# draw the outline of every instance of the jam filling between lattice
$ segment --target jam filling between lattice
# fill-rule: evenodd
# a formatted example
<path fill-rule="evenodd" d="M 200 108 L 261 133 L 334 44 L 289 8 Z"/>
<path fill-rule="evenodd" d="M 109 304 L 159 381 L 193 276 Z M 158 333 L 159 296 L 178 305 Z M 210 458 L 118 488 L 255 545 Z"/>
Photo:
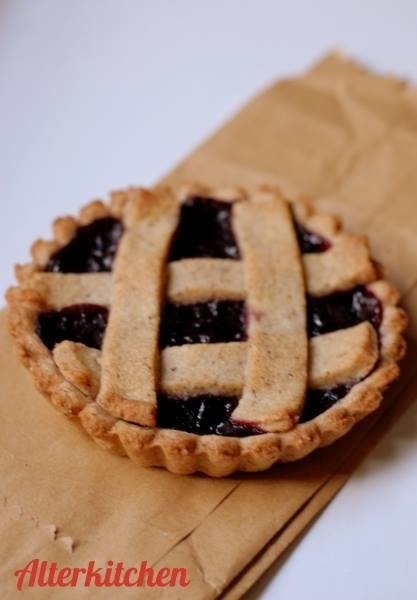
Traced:
<path fill-rule="evenodd" d="M 162 311 L 160 331 L 160 347 L 199 343 L 215 343 L 247 340 L 244 301 L 214 300 L 206 303 L 182 304 L 166 303 Z M 231 226 L 231 207 L 229 203 L 207 198 L 189 198 L 182 206 L 179 225 L 174 235 L 168 261 L 200 257 L 221 258 L 239 260 L 240 254 Z M 203 395 L 191 397 L 169 397 L 158 394 L 157 426 L 195 433 L 240 436 L 260 434 L 262 430 L 250 424 L 232 422 L 230 417 L 238 402 L 238 398 Z M 116 218 L 107 217 L 96 220 L 88 225 L 79 227 L 71 241 L 64 247 L 52 255 L 44 270 L 53 272 L 75 273 L 111 271 L 118 245 L 123 232 L 123 226 Z M 321 298 L 307 297 L 308 334 L 312 337 L 368 321 L 378 330 L 382 319 L 382 308 L 378 299 L 366 288 L 362 286 L 346 292 L 336 293 Z M 109 313 L 108 308 L 92 304 L 76 304 L 57 311 L 47 311 L 39 315 L 36 332 L 50 351 L 57 343 L 66 340 L 82 343 L 93 348 L 101 348 Z M 353 385 L 341 385 L 333 389 L 308 391 L 299 422 L 307 422 L 329 408 L 349 392 Z M 323 252 L 331 246 L 327 240 L 296 223 L 295 227 L 301 253 Z"/>

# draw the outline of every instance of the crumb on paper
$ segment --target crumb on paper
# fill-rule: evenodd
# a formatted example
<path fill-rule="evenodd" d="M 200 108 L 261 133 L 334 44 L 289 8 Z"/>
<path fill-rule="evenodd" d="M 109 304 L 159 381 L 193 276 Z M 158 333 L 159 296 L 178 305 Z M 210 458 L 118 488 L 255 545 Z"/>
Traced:
<path fill-rule="evenodd" d="M 50 524 L 46 526 L 46 529 L 50 535 L 50 536 L 52 540 L 56 540 L 58 528 L 57 527 L 55 524 Z"/>
<path fill-rule="evenodd" d="M 69 553 L 73 553 L 75 546 L 75 542 L 73 538 L 69 536 L 63 536 L 58 538 L 58 542 L 60 542 Z"/>
<path fill-rule="evenodd" d="M 75 547 L 75 543 L 74 539 L 70 536 L 66 535 L 58 535 L 59 531 L 58 526 L 52 523 L 45 526 L 45 529 L 48 531 L 51 541 L 55 541 L 61 544 L 69 553 L 73 552 Z"/>

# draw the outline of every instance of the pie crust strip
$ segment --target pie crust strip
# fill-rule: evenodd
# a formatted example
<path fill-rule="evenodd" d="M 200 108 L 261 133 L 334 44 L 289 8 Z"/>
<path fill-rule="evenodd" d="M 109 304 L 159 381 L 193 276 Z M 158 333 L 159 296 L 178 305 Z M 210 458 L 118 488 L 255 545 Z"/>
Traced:
<path fill-rule="evenodd" d="M 114 416 L 148 426 L 155 425 L 157 401 L 156 392 L 159 373 L 159 358 L 158 337 L 161 306 L 165 288 L 165 271 L 166 257 L 171 239 L 179 218 L 179 202 L 168 192 L 156 195 L 143 191 L 129 209 L 126 220 L 127 230 L 119 246 L 113 274 L 113 284 L 110 315 L 102 350 L 102 377 L 97 402 Z"/>
<path fill-rule="evenodd" d="M 161 390 L 168 395 L 196 395 L 210 392 L 214 394 L 241 396 L 244 385 L 248 342 L 233 342 L 216 344 L 197 344 L 172 347 L 164 349 L 161 356 Z M 358 381 L 368 374 L 374 366 L 378 356 L 378 339 L 374 327 L 367 321 L 353 327 L 321 335 L 309 340 L 309 367 L 308 388 L 329 388 Z"/>
<path fill-rule="evenodd" d="M 166 348 L 161 352 L 161 392 L 171 396 L 190 396 L 202 394 L 216 394 L 222 396 L 238 396 L 242 393 L 244 379 L 247 349 L 247 342 L 230 342 L 228 343 L 191 344 Z"/>
<path fill-rule="evenodd" d="M 243 390 L 248 346 L 247 342 L 232 342 L 228 343 L 197 344 L 168 347 L 161 352 L 161 391 L 170 396 L 190 396 L 209 393 L 224 396 L 240 396 Z M 371 371 L 378 359 L 378 339 L 374 327 L 367 321 L 353 327 L 321 335 L 309 340 L 309 351 L 310 359 L 308 387 L 313 389 L 330 388 L 359 381 Z M 65 377 L 85 394 L 95 397 L 99 386 L 100 376 L 100 351 L 75 342 L 63 341 L 57 345 L 53 351 L 54 360 Z"/>
<path fill-rule="evenodd" d="M 48 301 L 48 308 L 59 310 L 73 304 L 88 303 L 109 306 L 110 304 L 112 285 L 112 274 L 107 272 L 91 273 L 68 273 L 38 272 L 33 275 L 33 285 Z"/>
<path fill-rule="evenodd" d="M 308 293 L 314 296 L 322 296 L 340 291 L 350 290 L 356 286 L 368 283 L 376 278 L 377 274 L 376 269 L 369 256 L 369 249 L 366 237 L 341 233 L 333 240 L 333 244 L 327 251 L 319 253 L 303 254 L 303 261 L 306 283 Z"/>
<path fill-rule="evenodd" d="M 305 290 L 301 258 L 290 209 L 287 203 L 278 195 L 261 193 L 254 197 L 254 202 L 237 203 L 234 207 L 233 226 L 243 258 L 247 293 L 248 329 L 248 351 L 245 382 L 243 393 L 238 405 L 231 415 L 233 420 L 257 424 L 268 431 L 285 431 L 294 426 L 302 409 L 307 383 L 308 348 L 306 328 Z"/>
<path fill-rule="evenodd" d="M 212 300 L 244 300 L 246 295 L 243 261 L 208 258 L 191 258 L 168 263 L 168 276 L 167 295 L 170 302 L 180 303 L 206 302 Z M 340 234 L 339 238 L 329 250 L 316 254 L 303 254 L 302 259 L 308 293 L 314 296 L 321 296 L 339 291 L 348 290 L 375 279 L 375 269 L 368 256 L 367 243 L 360 237 Z M 109 306 L 112 286 L 112 273 L 85 273 L 81 274 L 43 273 L 34 273 L 33 282 L 48 299 L 50 306 L 57 309 L 74 304 L 85 302 Z"/>
<path fill-rule="evenodd" d="M 228 259 L 202 258 L 192 258 L 171 262 L 168 266 L 168 299 L 173 302 L 186 304 L 196 302 L 206 302 L 212 300 L 244 300 L 246 295 L 243 265 L 242 261 Z"/>
<path fill-rule="evenodd" d="M 369 282 L 376 278 L 376 269 L 369 257 L 369 249 L 365 238 L 346 234 L 339 234 L 329 249 L 320 253 L 303 254 L 301 258 L 305 276 L 307 292 L 314 296 L 322 296 L 340 291 L 345 291 Z M 169 264 L 168 296 L 171 301 L 181 303 L 207 301 L 213 299 L 221 299 L 240 300 L 244 299 L 247 292 L 245 284 L 244 261 L 221 259 L 196 258 L 177 261 Z"/>

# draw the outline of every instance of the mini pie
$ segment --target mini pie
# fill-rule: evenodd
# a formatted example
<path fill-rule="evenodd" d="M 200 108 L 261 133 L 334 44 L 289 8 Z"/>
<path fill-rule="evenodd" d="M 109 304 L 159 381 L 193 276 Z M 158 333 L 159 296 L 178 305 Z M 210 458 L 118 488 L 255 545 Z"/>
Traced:
<path fill-rule="evenodd" d="M 240 189 L 212 189 L 193 184 L 180 190 L 131 188 L 112 194 L 109 206 L 98 200 L 84 207 L 77 218 L 66 217 L 55 220 L 53 241 L 38 241 L 32 247 L 33 263 L 15 267 L 19 285 L 8 290 L 9 324 L 19 358 L 30 371 L 39 390 L 64 414 L 77 420 L 100 446 L 130 458 L 139 465 L 164 467 L 175 473 L 189 474 L 198 471 L 213 476 L 224 476 L 236 471 L 264 471 L 278 461 L 292 461 L 333 442 L 380 404 L 384 388 L 399 375 L 398 362 L 406 348 L 401 334 L 406 325 L 406 314 L 397 305 L 399 296 L 394 286 L 380 278 L 379 269 L 370 257 L 366 237 L 342 233 L 337 217 L 316 213 L 309 200 L 287 201 L 279 191 L 265 186 L 251 193 Z"/>

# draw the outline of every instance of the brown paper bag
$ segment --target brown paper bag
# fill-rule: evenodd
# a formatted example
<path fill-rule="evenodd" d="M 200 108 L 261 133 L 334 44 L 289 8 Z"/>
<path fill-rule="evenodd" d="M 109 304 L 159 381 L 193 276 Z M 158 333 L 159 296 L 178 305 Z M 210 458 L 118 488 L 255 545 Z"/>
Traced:
<path fill-rule="evenodd" d="M 369 233 L 374 257 L 385 263 L 387 275 L 399 286 L 411 317 L 408 358 L 404 359 L 401 378 L 392 386 L 380 410 L 363 421 L 347 437 L 295 464 L 278 465 L 267 473 L 235 475 L 219 481 L 202 476 L 181 477 L 156 469 L 140 469 L 125 459 L 106 454 L 35 392 L 28 375 L 13 357 L 3 314 L 0 323 L 1 414 L 0 427 L 1 510 L 0 525 L 0 598 L 19 598 L 14 573 L 34 558 L 57 562 L 59 566 L 84 567 L 91 561 L 104 568 L 109 560 L 133 567 L 144 561 L 154 568 L 185 568 L 189 586 L 142 588 L 110 587 L 88 588 L 54 587 L 26 588 L 24 598 L 176 598 L 207 599 L 219 597 L 240 598 L 283 552 L 342 486 L 358 462 L 417 394 L 417 380 L 412 358 L 417 340 L 417 211 L 415 203 L 417 184 L 417 91 L 392 78 L 376 76 L 337 55 L 330 55 L 303 77 L 280 82 L 258 96 L 163 180 L 172 183 L 193 179 L 213 184 L 240 184 L 249 186 L 266 182 L 279 184 L 287 194 L 309 193 L 317 198 L 319 206 L 342 214 L 348 228 Z"/>

